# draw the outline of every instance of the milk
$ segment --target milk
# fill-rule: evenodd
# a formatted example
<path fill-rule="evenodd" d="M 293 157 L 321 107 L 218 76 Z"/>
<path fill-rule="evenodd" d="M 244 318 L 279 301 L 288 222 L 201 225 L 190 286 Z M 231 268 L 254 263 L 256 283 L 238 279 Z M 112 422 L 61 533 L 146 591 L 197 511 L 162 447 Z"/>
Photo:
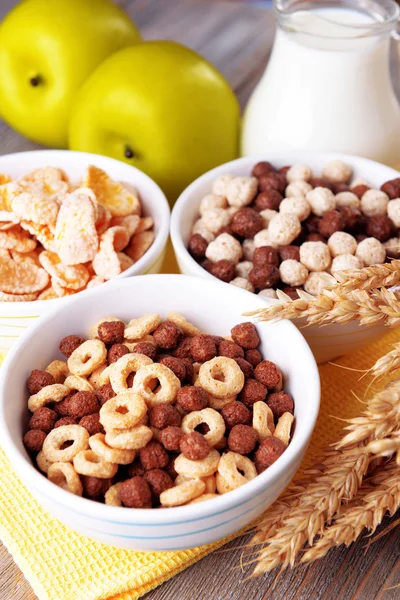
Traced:
<path fill-rule="evenodd" d="M 242 155 L 262 155 L 272 151 L 284 151 L 288 149 L 329 150 L 365 156 L 392 165 L 400 165 L 400 109 L 392 87 L 389 71 L 389 30 L 378 35 L 367 35 L 377 22 L 373 16 L 345 8 L 329 8 L 317 10 L 302 10 L 290 15 L 283 28 L 278 26 L 274 45 L 268 67 L 252 97 L 245 112 L 242 148 Z"/>

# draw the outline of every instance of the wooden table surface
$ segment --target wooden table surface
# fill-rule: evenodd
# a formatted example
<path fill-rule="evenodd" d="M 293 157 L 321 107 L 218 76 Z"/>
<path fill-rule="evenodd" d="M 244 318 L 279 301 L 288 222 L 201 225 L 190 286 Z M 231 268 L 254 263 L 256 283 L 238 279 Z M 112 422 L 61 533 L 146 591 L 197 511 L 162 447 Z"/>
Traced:
<path fill-rule="evenodd" d="M 228 552 L 215 552 L 148 594 L 145 600 L 260 600 L 266 598 L 270 600 L 374 600 L 393 600 L 400 598 L 400 573 L 400 532 L 398 527 L 378 541 L 364 554 L 365 539 L 347 549 L 343 548 L 330 552 L 326 558 L 313 565 L 285 572 L 273 588 L 276 573 L 261 578 L 244 581 L 249 572 L 239 570 L 241 549 Z M 192 47 L 216 65 L 227 77 L 244 106 L 266 65 L 273 38 L 273 16 L 266 10 L 241 4 L 202 0 L 120 0 L 119 2 L 138 24 L 145 39 L 173 39 Z M 0 546 L 0 600 L 35 600 L 35 595 L 5 548 Z M 4 123 L 0 123 L 1 154 L 37 148 L 36 146 L 9 129 Z M 15 4 L 17 0 L 0 0 L 0 19 Z M 399 78 L 394 64 L 395 86 L 399 90 Z M 232 549 L 243 540 L 230 543 Z M 387 518 L 384 527 L 391 523 Z"/>

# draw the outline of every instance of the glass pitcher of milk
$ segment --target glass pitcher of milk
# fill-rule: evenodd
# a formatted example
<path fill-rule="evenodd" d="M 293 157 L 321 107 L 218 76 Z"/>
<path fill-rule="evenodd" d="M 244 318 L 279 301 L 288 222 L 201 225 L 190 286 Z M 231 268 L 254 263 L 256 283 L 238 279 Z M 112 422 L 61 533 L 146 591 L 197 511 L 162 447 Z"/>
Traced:
<path fill-rule="evenodd" d="M 389 69 L 390 38 L 397 36 L 396 28 L 400 13 L 399 6 L 392 0 L 275 0 L 275 10 L 277 17 L 277 32 L 269 64 L 245 111 L 242 144 L 242 155 L 262 155 L 272 151 L 284 151 L 290 149 L 325 150 L 355 154 L 400 167 L 400 107 L 393 90 Z"/>

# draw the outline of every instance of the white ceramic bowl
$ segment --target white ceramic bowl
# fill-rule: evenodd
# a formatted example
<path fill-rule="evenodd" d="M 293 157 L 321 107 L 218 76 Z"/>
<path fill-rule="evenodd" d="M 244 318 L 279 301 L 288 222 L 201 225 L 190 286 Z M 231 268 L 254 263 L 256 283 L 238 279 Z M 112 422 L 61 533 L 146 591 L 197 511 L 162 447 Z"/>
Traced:
<path fill-rule="evenodd" d="M 160 272 L 164 255 L 169 232 L 169 224 L 170 212 L 168 203 L 164 194 L 157 184 L 145 174 L 136 168 L 114 159 L 94 154 L 61 150 L 40 150 L 0 156 L 0 173 L 5 173 L 14 178 L 18 178 L 39 167 L 52 166 L 62 168 L 74 183 L 83 175 L 87 165 L 92 164 L 104 170 L 114 179 L 124 181 L 136 187 L 139 191 L 145 214 L 153 217 L 154 223 L 155 240 L 153 244 L 141 259 L 116 278 L 123 278 L 140 274 Z M 45 301 L 23 302 L 0 302 L 0 354 L 5 353 L 12 345 L 24 330 L 28 326 L 39 316 L 45 314 L 54 307 L 68 302 L 70 297 Z"/>
<path fill-rule="evenodd" d="M 208 172 L 193 182 L 181 195 L 174 206 L 171 217 L 171 238 L 180 270 L 184 274 L 215 279 L 193 259 L 187 250 L 187 245 L 193 224 L 197 218 L 199 205 L 203 196 L 211 191 L 212 182 L 220 175 L 230 173 L 236 176 L 250 175 L 253 166 L 260 160 L 270 161 L 277 168 L 297 163 L 308 164 L 319 177 L 323 167 L 331 160 L 340 159 L 353 166 L 355 178 L 363 178 L 373 186 L 380 187 L 385 181 L 398 177 L 399 173 L 394 169 L 368 159 L 336 153 L 314 153 L 290 151 L 286 153 L 270 153 L 260 157 L 246 157 L 227 163 Z M 295 323 L 302 328 L 302 332 L 310 346 L 318 363 L 323 363 L 341 355 L 350 353 L 381 337 L 385 332 L 384 326 L 379 324 L 372 327 L 362 327 L 356 321 L 343 325 L 335 325 L 322 327 L 312 326 L 304 328 L 305 322 L 300 320 Z M 275 301 L 263 300 L 267 303 Z"/>
<path fill-rule="evenodd" d="M 159 510 L 112 507 L 72 495 L 48 481 L 33 465 L 23 446 L 22 439 L 28 418 L 26 380 L 32 368 L 43 368 L 56 357 L 59 340 L 70 333 L 86 335 L 91 324 L 103 316 L 115 315 L 125 320 L 147 313 L 158 312 L 165 316 L 168 311 L 176 311 L 183 314 L 203 330 L 215 334 L 228 334 L 232 326 L 245 320 L 241 315 L 246 310 L 262 306 L 260 299 L 232 286 L 227 286 L 219 282 L 178 275 L 151 275 L 121 280 L 77 296 L 68 303 L 58 307 L 52 314 L 43 317 L 22 336 L 11 350 L 1 370 L 0 393 L 0 435 L 1 443 L 18 475 L 43 506 L 64 523 L 82 534 L 102 542 L 122 548 L 148 550 L 175 550 L 207 544 L 236 532 L 262 513 L 284 490 L 295 473 L 306 450 L 318 414 L 320 393 L 319 375 L 314 358 L 302 335 L 291 323 L 285 322 L 259 328 L 262 350 L 265 356 L 279 365 L 284 374 L 285 386 L 294 397 L 296 424 L 291 443 L 285 452 L 269 469 L 247 484 L 217 499 L 189 506 Z"/>

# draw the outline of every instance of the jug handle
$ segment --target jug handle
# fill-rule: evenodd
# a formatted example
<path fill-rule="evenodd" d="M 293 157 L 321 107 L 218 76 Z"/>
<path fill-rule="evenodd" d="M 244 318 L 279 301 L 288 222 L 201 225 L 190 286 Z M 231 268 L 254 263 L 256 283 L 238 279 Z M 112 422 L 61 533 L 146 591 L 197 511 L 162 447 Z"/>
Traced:
<path fill-rule="evenodd" d="M 396 25 L 396 26 L 391 33 L 391 38 L 398 42 L 400 41 L 400 20 L 399 20 Z"/>

